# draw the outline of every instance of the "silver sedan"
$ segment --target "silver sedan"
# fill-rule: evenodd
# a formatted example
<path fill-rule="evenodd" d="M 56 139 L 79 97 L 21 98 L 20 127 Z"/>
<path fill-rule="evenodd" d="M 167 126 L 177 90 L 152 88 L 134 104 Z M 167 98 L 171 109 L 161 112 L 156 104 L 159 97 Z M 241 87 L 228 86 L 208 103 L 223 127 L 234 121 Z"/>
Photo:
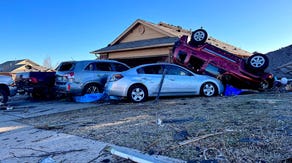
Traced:
<path fill-rule="evenodd" d="M 133 102 L 140 102 L 144 101 L 149 97 L 154 97 L 158 95 L 163 96 L 176 96 L 197 95 L 201 95 L 209 97 L 217 95 L 223 93 L 224 87 L 221 82 L 217 79 L 209 76 L 196 74 L 180 66 L 175 64 L 165 63 L 154 63 L 152 64 L 146 64 L 135 67 L 121 73 L 117 73 L 110 76 L 107 83 L 105 87 L 105 92 L 110 96 L 126 97 Z"/>

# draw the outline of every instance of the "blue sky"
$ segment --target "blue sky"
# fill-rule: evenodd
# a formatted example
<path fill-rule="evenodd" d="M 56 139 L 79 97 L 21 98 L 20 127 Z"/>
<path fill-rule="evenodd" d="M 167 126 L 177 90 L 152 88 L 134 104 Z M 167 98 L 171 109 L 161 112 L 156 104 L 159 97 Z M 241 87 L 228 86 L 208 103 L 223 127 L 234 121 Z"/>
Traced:
<path fill-rule="evenodd" d="M 142 19 L 154 23 L 165 22 L 171 24 L 180 26 L 186 29 L 196 29 L 202 27 L 208 31 L 209 35 L 215 38 L 241 48 L 250 52 L 259 51 L 257 52 L 266 53 L 292 44 L 292 0 L 203 0 L 141 0 L 139 1 L 133 0 L 23 0 L 0 0 L 0 63 L 10 60 L 21 59 L 29 59 L 42 65 L 45 59 L 50 58 L 53 66 L 55 66 L 62 61 L 71 60 L 95 59 L 94 55 L 88 52 L 105 47 L 117 37 L 137 19 Z"/>

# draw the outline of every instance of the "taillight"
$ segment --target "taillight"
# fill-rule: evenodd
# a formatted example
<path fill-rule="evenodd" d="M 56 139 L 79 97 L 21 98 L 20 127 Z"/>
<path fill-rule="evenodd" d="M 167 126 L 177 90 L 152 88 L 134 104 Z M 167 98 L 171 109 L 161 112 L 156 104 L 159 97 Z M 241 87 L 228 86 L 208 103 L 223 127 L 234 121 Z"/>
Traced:
<path fill-rule="evenodd" d="M 29 81 L 34 84 L 38 83 L 38 82 L 37 78 L 33 77 L 31 77 L 30 76 Z"/>
<path fill-rule="evenodd" d="M 73 82 L 74 80 L 74 72 L 69 72 L 71 73 L 65 74 L 66 79 L 70 82 Z"/>
<path fill-rule="evenodd" d="M 72 77 L 74 77 L 74 72 L 70 72 L 69 75 Z"/>
<path fill-rule="evenodd" d="M 116 81 L 124 77 L 123 76 L 122 74 L 116 74 L 112 75 L 112 77 L 110 79 L 110 81 Z"/>

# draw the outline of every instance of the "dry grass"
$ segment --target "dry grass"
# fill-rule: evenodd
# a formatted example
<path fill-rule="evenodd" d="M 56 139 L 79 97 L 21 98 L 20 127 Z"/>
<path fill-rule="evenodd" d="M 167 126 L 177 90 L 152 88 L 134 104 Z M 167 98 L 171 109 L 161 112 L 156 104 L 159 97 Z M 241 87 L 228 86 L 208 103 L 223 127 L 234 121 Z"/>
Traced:
<path fill-rule="evenodd" d="M 211 98 L 199 97 L 193 97 L 162 99 L 157 103 L 150 101 L 140 104 L 125 103 L 96 105 L 97 107 L 75 111 L 27 119 L 23 119 L 22 122 L 28 123 L 44 129 L 50 129 L 87 138 L 133 148 L 151 154 L 159 154 L 190 161 L 215 160 L 222 162 L 279 162 L 292 158 L 292 113 L 291 109 L 292 103 L 292 93 L 286 93 L 276 94 L 270 93 L 243 95 L 231 97 L 215 97 Z M 158 118 L 162 123 L 157 124 Z"/>

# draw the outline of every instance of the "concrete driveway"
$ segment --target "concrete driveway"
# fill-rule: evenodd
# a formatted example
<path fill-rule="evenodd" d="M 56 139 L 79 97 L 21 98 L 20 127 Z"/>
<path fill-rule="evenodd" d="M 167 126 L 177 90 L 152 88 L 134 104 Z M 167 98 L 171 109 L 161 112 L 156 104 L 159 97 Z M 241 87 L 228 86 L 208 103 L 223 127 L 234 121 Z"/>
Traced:
<path fill-rule="evenodd" d="M 26 96 L 16 96 L 11 98 L 8 104 L 8 108 L 4 107 L 1 107 L 0 116 L 0 138 L 1 142 L 0 155 L 0 162 L 3 163 L 10 162 L 39 162 L 43 163 L 62 162 L 100 162 L 104 160 L 108 160 L 111 162 L 121 162 L 119 161 L 115 161 L 110 155 L 105 152 L 105 147 L 110 146 L 127 150 L 127 153 L 132 152 L 139 152 L 134 150 L 115 146 L 114 145 L 101 142 L 72 135 L 65 134 L 47 130 L 38 129 L 28 125 L 17 122 L 18 119 L 26 118 L 74 110 L 91 107 L 102 107 L 102 105 L 95 103 L 77 103 L 64 100 L 46 101 L 34 101 L 28 100 Z M 155 160 L 149 162 L 184 162 L 184 161 L 158 156 L 149 160 Z M 148 160 L 151 157 L 145 156 Z"/>

